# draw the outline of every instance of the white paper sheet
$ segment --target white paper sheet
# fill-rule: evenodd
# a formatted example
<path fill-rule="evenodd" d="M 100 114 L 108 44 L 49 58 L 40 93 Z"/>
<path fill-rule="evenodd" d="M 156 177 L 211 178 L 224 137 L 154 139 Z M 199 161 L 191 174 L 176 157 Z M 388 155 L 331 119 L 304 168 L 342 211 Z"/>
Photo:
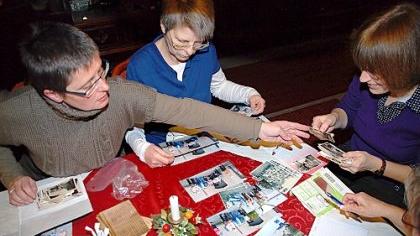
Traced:
<path fill-rule="evenodd" d="M 382 219 L 375 219 L 376 221 L 369 222 L 365 220 L 361 223 L 351 219 L 347 219 L 336 210 L 335 210 L 321 217 L 316 218 L 311 230 L 308 236 L 323 236 L 328 235 L 351 236 L 392 236 L 401 236 L 401 234 L 391 226 L 383 221 Z"/>

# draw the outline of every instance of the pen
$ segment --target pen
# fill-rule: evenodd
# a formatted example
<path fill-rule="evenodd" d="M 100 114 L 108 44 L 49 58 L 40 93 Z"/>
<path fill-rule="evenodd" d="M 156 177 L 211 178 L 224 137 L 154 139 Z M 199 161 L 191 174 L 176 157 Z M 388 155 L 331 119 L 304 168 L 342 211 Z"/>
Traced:
<path fill-rule="evenodd" d="M 328 192 L 326 192 L 326 194 L 333 202 L 334 203 L 341 209 L 344 205 L 344 204 L 330 193 Z M 345 215 L 347 216 L 347 213 L 350 214 L 350 217 L 355 220 L 361 223 L 362 223 L 362 221 L 360 215 L 356 214 L 357 213 L 349 212 L 345 211 Z"/>
<path fill-rule="evenodd" d="M 326 194 L 334 203 L 340 207 L 340 208 L 344 206 L 345 205 L 331 194 L 328 192 L 326 192 Z"/>

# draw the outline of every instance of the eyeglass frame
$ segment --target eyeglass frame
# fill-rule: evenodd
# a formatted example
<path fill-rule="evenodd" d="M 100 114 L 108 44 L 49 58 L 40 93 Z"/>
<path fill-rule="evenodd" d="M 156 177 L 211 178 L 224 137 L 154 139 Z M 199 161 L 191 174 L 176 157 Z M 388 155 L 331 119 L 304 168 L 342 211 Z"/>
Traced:
<path fill-rule="evenodd" d="M 209 47 L 210 44 L 209 41 L 206 41 L 206 43 L 199 43 L 201 45 L 198 47 L 193 46 L 198 43 L 189 44 L 182 45 L 182 43 L 178 44 L 174 43 L 173 37 L 171 36 L 169 36 L 170 43 L 173 48 L 177 50 L 185 50 L 191 47 L 196 51 L 204 49 L 208 47 Z M 165 35 L 170 34 L 169 31 L 165 33 Z"/>
<path fill-rule="evenodd" d="M 102 60 L 102 64 L 101 66 L 103 70 L 102 72 L 97 79 L 95 79 L 93 83 L 83 92 L 77 91 L 72 91 L 65 89 L 65 91 L 63 92 L 67 93 L 83 97 L 90 97 L 96 90 L 97 85 L 99 81 L 99 80 L 103 79 L 105 80 L 107 79 L 106 75 L 108 74 L 109 68 L 109 62 L 106 60 Z M 105 70 L 103 66 L 105 62 Z"/>
<path fill-rule="evenodd" d="M 404 213 L 401 218 L 402 223 L 412 228 L 414 228 L 418 230 L 420 230 L 420 228 L 414 225 L 412 221 L 412 218 L 409 213 L 409 210 L 405 210 Z"/>

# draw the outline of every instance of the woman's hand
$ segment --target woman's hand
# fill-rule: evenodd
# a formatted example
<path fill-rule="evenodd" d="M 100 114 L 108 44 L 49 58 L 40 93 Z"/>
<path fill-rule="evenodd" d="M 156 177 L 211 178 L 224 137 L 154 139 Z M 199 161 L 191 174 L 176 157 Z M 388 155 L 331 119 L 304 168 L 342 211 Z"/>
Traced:
<path fill-rule="evenodd" d="M 350 172 L 354 174 L 355 173 L 363 171 L 369 171 L 373 172 L 381 168 L 382 163 L 381 159 L 370 154 L 364 151 L 351 151 L 344 154 L 343 153 L 343 158 L 347 160 L 340 164 L 341 168 Z"/>
<path fill-rule="evenodd" d="M 343 206 L 342 210 L 352 212 L 362 216 L 369 217 L 381 217 L 386 215 L 386 211 L 389 205 L 363 192 L 353 194 L 355 193 L 348 193 L 344 195 L 343 202 L 344 206 Z"/>
<path fill-rule="evenodd" d="M 249 103 L 252 110 L 253 114 L 259 114 L 263 112 L 265 108 L 265 100 L 259 95 L 252 95 L 249 99 Z"/>
<path fill-rule="evenodd" d="M 335 125 L 338 119 L 336 115 L 332 113 L 324 115 L 316 116 L 313 118 L 312 127 L 313 129 L 318 130 L 325 133 L 329 133 L 333 131 L 335 129 Z"/>
<path fill-rule="evenodd" d="M 174 160 L 174 156 L 166 152 L 160 148 L 153 144 L 151 144 L 146 150 L 144 155 L 145 155 L 144 159 L 146 164 L 153 168 L 165 166 L 171 164 Z"/>

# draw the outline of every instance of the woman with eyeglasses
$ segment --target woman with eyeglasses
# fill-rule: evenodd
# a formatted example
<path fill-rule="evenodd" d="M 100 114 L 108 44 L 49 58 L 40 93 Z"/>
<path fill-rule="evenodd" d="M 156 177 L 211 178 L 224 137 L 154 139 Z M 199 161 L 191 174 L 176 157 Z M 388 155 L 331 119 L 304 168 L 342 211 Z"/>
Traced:
<path fill-rule="evenodd" d="M 420 167 L 416 167 L 411 173 L 405 181 L 405 189 L 407 205 L 407 210 L 381 201 L 363 192 L 352 194 L 345 194 L 343 201 L 344 205 L 343 210 L 355 213 L 365 217 L 384 217 L 391 221 L 394 225 L 407 235 L 420 236 Z"/>
<path fill-rule="evenodd" d="M 160 25 L 163 34 L 136 52 L 131 58 L 127 70 L 127 79 L 139 82 L 157 89 L 158 92 L 177 97 L 184 97 L 199 100 L 203 102 L 210 103 L 213 96 L 230 103 L 242 103 L 250 105 L 254 114 L 263 113 L 265 106 L 265 101 L 257 91 L 250 87 L 240 85 L 226 79 L 219 63 L 214 45 L 209 42 L 213 35 L 215 25 L 213 1 L 209 0 L 165 0 L 163 4 L 163 11 L 161 16 Z M 160 166 L 168 164 L 172 161 L 172 157 L 158 148 L 154 145 L 165 141 L 169 126 L 161 124 L 152 123 L 145 126 L 146 137 L 147 143 L 144 139 L 144 135 L 140 129 L 135 129 L 127 132 L 126 139 L 135 153 L 144 161 L 152 167 Z"/>
<path fill-rule="evenodd" d="M 410 166 L 420 165 L 420 9 L 414 4 L 400 4 L 367 21 L 355 32 L 352 46 L 353 60 L 361 71 L 361 75 L 354 77 L 346 93 L 338 105 L 328 114 L 314 117 L 312 127 L 323 132 L 330 132 L 336 129 L 351 129 L 353 134 L 349 143 L 342 148 L 347 152 L 342 156 L 348 160 L 337 168 L 334 164 L 330 166 L 336 175 L 355 192 L 365 192 L 386 202 L 403 207 L 404 189 L 402 185 L 385 177 L 392 169 L 393 163 L 402 164 L 401 168 L 391 175 L 403 175 L 409 173 Z"/>

